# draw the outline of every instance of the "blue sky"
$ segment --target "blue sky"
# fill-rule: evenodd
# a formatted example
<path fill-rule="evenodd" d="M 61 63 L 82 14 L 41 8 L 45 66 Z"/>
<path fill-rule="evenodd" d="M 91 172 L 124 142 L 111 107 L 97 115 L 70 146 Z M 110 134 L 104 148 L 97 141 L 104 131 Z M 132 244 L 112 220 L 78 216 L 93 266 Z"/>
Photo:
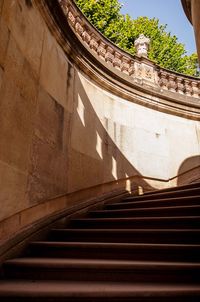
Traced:
<path fill-rule="evenodd" d="M 151 18 L 155 17 L 159 19 L 161 24 L 168 24 L 167 30 L 178 37 L 179 42 L 185 44 L 185 48 L 189 54 L 196 52 L 196 48 L 193 30 L 193 28 L 189 22 L 185 15 L 181 4 L 181 0 L 119 0 L 119 2 L 124 4 L 122 9 L 122 13 L 127 13 L 133 17 L 133 18 L 137 18 L 139 16 L 147 16 Z"/>

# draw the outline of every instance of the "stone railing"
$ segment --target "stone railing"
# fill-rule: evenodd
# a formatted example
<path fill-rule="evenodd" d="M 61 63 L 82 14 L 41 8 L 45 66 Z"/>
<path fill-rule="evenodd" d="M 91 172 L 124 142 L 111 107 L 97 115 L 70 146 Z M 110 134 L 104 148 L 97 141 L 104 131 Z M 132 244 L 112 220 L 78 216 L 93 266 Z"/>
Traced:
<path fill-rule="evenodd" d="M 75 33 L 85 46 L 92 50 L 95 55 L 100 59 L 106 62 L 110 66 L 127 75 L 135 82 L 142 85 L 143 84 L 156 87 L 160 89 L 160 91 L 167 91 L 184 95 L 196 98 L 200 98 L 200 79 L 173 72 L 160 67 L 148 59 L 143 57 L 132 56 L 119 48 L 106 38 L 94 27 L 90 23 L 81 12 L 72 0 L 58 0 L 70 26 Z"/>

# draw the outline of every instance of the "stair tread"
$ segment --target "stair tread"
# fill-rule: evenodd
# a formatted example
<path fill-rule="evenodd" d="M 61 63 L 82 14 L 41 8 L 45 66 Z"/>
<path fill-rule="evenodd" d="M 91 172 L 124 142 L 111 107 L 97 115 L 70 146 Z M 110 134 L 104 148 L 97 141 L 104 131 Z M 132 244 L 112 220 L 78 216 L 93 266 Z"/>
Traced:
<path fill-rule="evenodd" d="M 51 281 L 29 281 L 25 280 L 19 281 L 13 280 L 15 281 L 4 281 L 0 282 L 0 296 L 32 296 L 43 297 L 47 296 L 54 297 L 60 296 L 73 297 L 108 297 L 139 297 L 150 296 L 164 297 L 174 295 L 178 296 L 191 295 L 200 295 L 200 288 L 198 284 L 193 285 L 179 284 L 178 285 L 167 283 L 168 284 L 134 283 L 128 283 L 96 282 L 89 282 Z"/>
<path fill-rule="evenodd" d="M 188 209 L 200 209 L 200 205 L 191 205 L 187 206 L 175 206 L 157 207 L 140 208 L 122 209 L 110 209 L 96 210 L 88 212 L 90 213 L 109 213 L 113 212 L 114 213 L 118 213 L 122 212 L 122 213 L 126 212 L 147 211 L 151 211 L 158 210 L 163 211 L 167 210 Z"/>
<path fill-rule="evenodd" d="M 119 202 L 115 203 L 109 204 L 109 206 L 115 205 L 119 205 L 137 204 L 152 203 L 152 202 L 156 203 L 163 202 L 163 205 L 166 202 L 171 201 L 169 202 L 178 201 L 191 201 L 189 200 L 193 199 L 197 200 L 196 199 L 200 201 L 200 195 L 196 195 L 192 196 L 185 196 L 177 197 L 161 198 L 155 199 L 152 195 L 152 200 L 151 198 L 144 200 L 140 197 L 139 198 L 139 195 L 137 199 L 132 198 L 134 197 L 129 197 Z"/>
<path fill-rule="evenodd" d="M 139 195 L 133 196 L 129 196 L 125 198 L 124 197 L 124 201 L 126 198 L 127 200 L 130 199 L 137 199 L 143 197 L 149 197 L 151 196 L 155 198 L 158 196 L 162 196 L 169 195 L 169 196 L 177 194 L 177 195 L 179 194 L 183 194 L 181 193 L 185 194 L 190 193 L 192 194 L 194 192 L 198 192 L 200 189 L 200 185 L 199 187 L 191 188 L 182 189 L 178 190 L 166 191 L 162 192 L 158 190 L 159 191 L 150 192 L 146 194 Z"/>
<path fill-rule="evenodd" d="M 200 238 L 200 216 L 197 212 L 200 208 L 200 184 L 168 192 L 159 191 L 136 197 L 129 197 L 120 202 L 108 204 L 101 210 L 93 210 L 89 212 L 89 216 L 71 219 L 65 228 L 52 229 L 48 240 L 34 241 L 30 242 L 27 253 L 22 257 L 5 261 L 3 265 L 4 277 L 9 279 L 0 281 L 0 299 L 6 297 L 10 301 L 27 301 L 27 297 L 32 301 L 119 301 L 166 301 L 199 301 L 200 293 Z M 117 213 L 116 217 L 105 215 Z M 188 196 L 183 196 L 184 192 Z"/>
<path fill-rule="evenodd" d="M 200 269 L 200 263 L 194 262 L 187 262 L 153 261 L 141 261 L 119 260 L 95 259 L 82 259 L 66 258 L 68 259 L 62 258 L 27 258 L 18 258 L 6 261 L 4 265 L 18 265 L 32 267 L 38 266 L 43 267 L 57 267 L 61 268 L 70 267 L 80 267 L 85 268 L 89 267 L 98 269 L 99 268 L 104 268 L 108 269 L 113 268 L 124 268 L 128 269 L 139 268 L 145 269 L 147 270 L 151 268 L 166 269 L 185 269 L 189 268 L 196 269 Z"/>
<path fill-rule="evenodd" d="M 186 220 L 196 220 L 200 221 L 200 216 L 163 216 L 155 216 L 148 217 L 144 216 L 141 216 L 137 217 L 108 217 L 102 218 L 94 217 L 96 218 L 91 218 L 85 217 L 87 218 L 81 218 L 71 219 L 72 222 L 85 221 L 85 222 L 90 221 L 114 221 L 112 220 L 126 221 L 130 220 L 132 221 L 149 220 Z"/>
<path fill-rule="evenodd" d="M 195 189 L 200 187 L 200 182 L 198 181 L 199 182 L 195 182 L 190 184 L 184 185 L 173 187 L 166 188 L 162 189 L 158 189 L 153 191 L 148 191 L 143 194 L 144 195 L 148 195 L 153 193 L 153 194 L 165 192 L 171 192 L 182 191 L 190 189 Z"/>
<path fill-rule="evenodd" d="M 97 246 L 102 247 L 110 247 L 112 246 L 117 248 L 118 247 L 140 247 L 157 248 L 155 247 L 162 248 L 182 248 L 180 249 L 187 248 L 200 248 L 200 244 L 169 244 L 149 243 L 120 243 L 94 242 L 68 242 L 50 241 L 34 241 L 36 242 L 31 242 L 31 245 L 53 246 L 64 247 L 64 246 L 69 247 L 67 246 L 82 247 L 80 246 L 87 247 Z"/>
<path fill-rule="evenodd" d="M 92 228 L 94 229 L 83 229 L 85 228 L 79 229 L 65 228 L 61 228 L 59 229 L 52 229 L 52 232 L 64 232 L 69 233 L 67 232 L 78 233 L 102 233 L 100 232 L 107 233 L 114 233 L 112 232 L 119 233 L 136 233 L 145 232 L 153 233 L 151 232 L 160 233 L 178 233 L 176 232 L 185 233 L 200 233 L 200 229 L 153 229 L 155 228 L 147 229 L 120 229 L 104 228 L 106 229 L 97 228 L 99 229 Z"/>

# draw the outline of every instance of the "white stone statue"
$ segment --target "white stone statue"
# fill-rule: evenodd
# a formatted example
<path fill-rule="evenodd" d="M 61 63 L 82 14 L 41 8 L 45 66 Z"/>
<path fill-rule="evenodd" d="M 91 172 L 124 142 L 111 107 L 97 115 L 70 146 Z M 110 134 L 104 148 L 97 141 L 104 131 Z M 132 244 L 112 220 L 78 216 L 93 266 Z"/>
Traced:
<path fill-rule="evenodd" d="M 134 45 L 136 48 L 136 54 L 140 57 L 148 57 L 148 52 L 150 43 L 150 39 L 144 36 L 144 34 L 140 34 L 138 39 L 135 40 Z"/>

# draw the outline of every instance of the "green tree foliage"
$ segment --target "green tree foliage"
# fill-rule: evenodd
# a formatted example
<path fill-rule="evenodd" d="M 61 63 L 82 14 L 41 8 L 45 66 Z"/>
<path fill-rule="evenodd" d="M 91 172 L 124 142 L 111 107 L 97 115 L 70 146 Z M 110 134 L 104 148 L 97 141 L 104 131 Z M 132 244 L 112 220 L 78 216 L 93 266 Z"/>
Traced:
<path fill-rule="evenodd" d="M 198 75 L 197 68 L 197 54 L 195 53 L 189 56 L 186 53 L 185 47 L 182 43 L 178 42 L 177 37 L 172 35 L 167 30 L 167 25 L 160 25 L 159 20 L 155 18 L 151 19 L 147 17 L 140 17 L 136 19 L 132 19 L 129 15 L 123 15 L 120 11 L 122 6 L 118 0 L 77 0 L 75 1 L 85 15 L 93 25 L 109 39 L 122 49 L 134 55 L 135 51 L 134 42 L 141 33 L 150 38 L 151 42 L 149 54 L 149 58 L 162 67 L 178 72 L 196 76 Z"/>
<path fill-rule="evenodd" d="M 122 6 L 118 1 L 119 0 L 79 0 L 75 1 L 82 11 L 94 26 L 104 34 L 105 34 L 107 28 L 112 28 L 112 27 L 116 21 L 118 22 L 121 17 L 120 10 Z"/>

